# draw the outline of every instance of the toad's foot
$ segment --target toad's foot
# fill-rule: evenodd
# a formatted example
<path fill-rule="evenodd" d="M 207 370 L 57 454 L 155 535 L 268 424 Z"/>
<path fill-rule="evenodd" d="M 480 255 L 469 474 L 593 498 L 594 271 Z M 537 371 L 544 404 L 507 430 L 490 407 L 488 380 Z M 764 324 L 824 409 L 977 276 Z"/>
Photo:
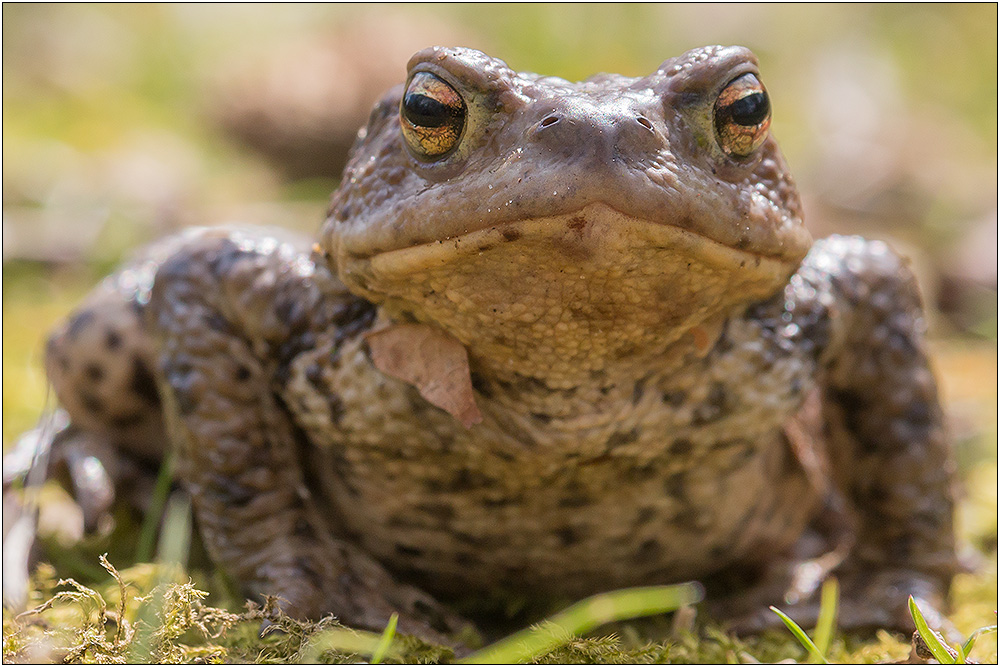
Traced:
<path fill-rule="evenodd" d="M 842 630 L 863 630 L 884 629 L 912 633 L 915 628 L 908 606 L 908 598 L 912 596 L 930 627 L 939 631 L 950 641 L 961 641 L 961 636 L 942 612 L 945 606 L 945 595 L 940 584 L 918 572 L 904 569 L 875 572 L 858 569 L 853 572 L 834 572 L 840 582 L 840 597 L 837 608 L 836 627 Z M 726 626 L 737 634 L 753 634 L 782 625 L 780 617 L 766 606 L 760 605 L 756 609 L 731 617 Z M 805 598 L 789 603 L 775 602 L 775 606 L 806 630 L 816 626 L 820 610 L 819 591 Z"/>

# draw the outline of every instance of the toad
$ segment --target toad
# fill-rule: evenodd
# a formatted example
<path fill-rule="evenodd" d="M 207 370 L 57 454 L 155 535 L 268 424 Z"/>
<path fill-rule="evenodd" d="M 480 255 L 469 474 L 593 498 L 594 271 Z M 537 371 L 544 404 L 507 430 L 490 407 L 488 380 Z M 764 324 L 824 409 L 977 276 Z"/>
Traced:
<path fill-rule="evenodd" d="M 209 554 L 250 595 L 279 594 L 289 613 L 308 618 L 332 612 L 346 624 L 381 629 L 395 611 L 402 631 L 442 638 L 464 621 L 441 601 L 506 591 L 532 596 L 578 597 L 613 588 L 696 579 L 722 582 L 723 608 L 746 630 L 768 623 L 772 602 L 805 623 L 816 616 L 815 585 L 829 573 L 841 579 L 841 626 L 907 627 L 906 600 L 911 593 L 928 609 L 941 609 L 955 565 L 950 455 L 938 393 L 924 347 L 925 321 L 916 283 L 907 263 L 883 243 L 836 236 L 814 242 L 805 228 L 798 193 L 769 128 L 772 109 L 753 54 L 741 47 L 706 47 L 687 52 L 640 79 L 604 73 L 578 83 L 513 70 L 475 49 L 435 47 L 414 54 L 405 84 L 388 91 L 361 130 L 316 245 L 280 231 L 234 227 L 194 229 L 154 246 L 106 282 L 49 338 L 48 375 L 72 423 L 55 437 L 56 452 L 94 453 L 109 475 L 121 461 L 158 461 L 170 447 Z"/>

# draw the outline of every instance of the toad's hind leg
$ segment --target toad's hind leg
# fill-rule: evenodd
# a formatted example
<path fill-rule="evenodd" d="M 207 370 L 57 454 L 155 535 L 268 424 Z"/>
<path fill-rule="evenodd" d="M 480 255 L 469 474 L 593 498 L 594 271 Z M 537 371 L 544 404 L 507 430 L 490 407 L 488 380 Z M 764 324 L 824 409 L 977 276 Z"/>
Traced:
<path fill-rule="evenodd" d="M 154 263 L 141 263 L 128 267 L 101 283 L 71 315 L 51 333 L 46 346 L 46 371 L 59 403 L 69 416 L 69 425 L 53 436 L 50 471 L 68 474 L 72 490 L 83 510 L 86 528 L 94 529 L 117 497 L 140 509 L 144 509 L 150 497 L 149 491 L 167 446 L 157 386 L 153 343 L 144 323 L 141 286 L 150 280 Z M 94 459 L 101 463 L 103 469 L 94 468 Z"/>

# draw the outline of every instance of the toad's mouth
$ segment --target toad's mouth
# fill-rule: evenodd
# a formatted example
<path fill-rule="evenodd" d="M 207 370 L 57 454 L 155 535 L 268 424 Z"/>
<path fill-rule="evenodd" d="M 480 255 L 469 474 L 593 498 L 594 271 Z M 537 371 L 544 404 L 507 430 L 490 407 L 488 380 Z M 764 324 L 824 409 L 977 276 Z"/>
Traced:
<path fill-rule="evenodd" d="M 518 311 L 522 304 L 550 304 L 553 308 L 596 309 L 626 301 L 635 306 L 658 310 L 669 324 L 673 317 L 718 310 L 721 305 L 768 297 L 788 279 L 798 263 L 731 247 L 687 229 L 628 216 L 600 202 L 570 213 L 497 224 L 446 239 L 360 257 L 342 254 L 336 258 L 339 276 L 352 291 L 377 303 L 385 303 L 410 312 L 459 310 L 488 324 L 493 314 Z"/>
<path fill-rule="evenodd" d="M 763 275 L 787 274 L 790 267 L 798 264 L 785 256 L 775 256 L 746 248 L 732 247 L 705 235 L 674 224 L 646 220 L 627 215 L 604 203 L 592 203 L 574 212 L 559 215 L 504 222 L 434 241 L 347 259 L 348 263 L 367 263 L 374 274 L 386 277 L 401 277 L 449 264 L 461 257 L 477 256 L 488 266 L 509 251 L 523 256 L 527 253 L 544 262 L 545 245 L 552 259 L 561 258 L 579 264 L 581 268 L 596 262 L 627 260 L 629 255 L 665 252 L 659 261 L 687 264 L 695 261 L 720 270 L 739 269 Z"/>

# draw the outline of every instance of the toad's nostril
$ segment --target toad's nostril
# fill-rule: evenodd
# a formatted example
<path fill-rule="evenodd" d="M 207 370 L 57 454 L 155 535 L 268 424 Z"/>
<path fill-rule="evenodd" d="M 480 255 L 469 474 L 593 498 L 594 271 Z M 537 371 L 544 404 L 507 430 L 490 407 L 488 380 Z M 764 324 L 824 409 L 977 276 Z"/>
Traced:
<path fill-rule="evenodd" d="M 560 121 L 560 117 L 556 115 L 550 115 L 544 119 L 540 122 L 539 126 L 543 128 L 548 127 L 557 123 Z"/>
<path fill-rule="evenodd" d="M 651 122 L 646 118 L 642 116 L 638 116 L 636 119 L 638 123 L 651 132 L 653 131 L 653 127 Z"/>

